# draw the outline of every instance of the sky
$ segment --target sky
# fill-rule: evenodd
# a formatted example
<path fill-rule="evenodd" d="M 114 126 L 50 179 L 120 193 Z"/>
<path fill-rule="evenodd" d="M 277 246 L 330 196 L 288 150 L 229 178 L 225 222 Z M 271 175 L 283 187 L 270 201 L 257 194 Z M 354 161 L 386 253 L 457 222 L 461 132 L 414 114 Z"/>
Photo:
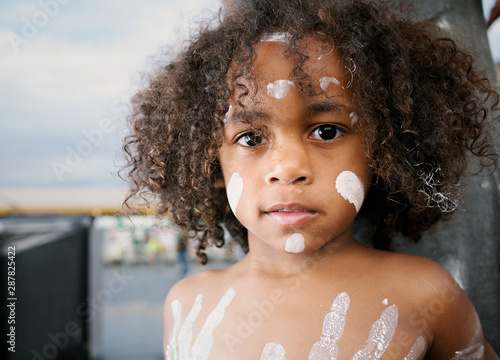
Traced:
<path fill-rule="evenodd" d="M 128 108 L 127 102 L 141 78 L 141 72 L 147 69 L 153 55 L 166 43 L 178 48 L 196 27 L 196 20 L 215 17 L 222 0 L 109 0 L 105 1 L 89 0 L 84 1 L 72 0 L 3 0 L 0 4 L 0 188 L 20 188 L 113 187 L 126 185 L 116 174 L 122 162 L 121 141 L 126 131 L 125 118 Z M 494 60 L 500 63 L 500 20 L 488 32 Z M 483 0 L 483 5 L 487 14 L 495 0 Z"/>
<path fill-rule="evenodd" d="M 53 187 L 86 186 L 111 187 L 123 184 L 115 174 L 122 159 L 120 148 L 125 128 L 124 116 L 128 110 L 127 101 L 152 55 L 163 45 L 168 43 L 180 46 L 194 26 L 187 19 L 216 16 L 221 0 L 142 0 L 109 0 L 105 1 L 49 0 L 23 1 L 1 0 L 0 10 L 0 187 Z"/>

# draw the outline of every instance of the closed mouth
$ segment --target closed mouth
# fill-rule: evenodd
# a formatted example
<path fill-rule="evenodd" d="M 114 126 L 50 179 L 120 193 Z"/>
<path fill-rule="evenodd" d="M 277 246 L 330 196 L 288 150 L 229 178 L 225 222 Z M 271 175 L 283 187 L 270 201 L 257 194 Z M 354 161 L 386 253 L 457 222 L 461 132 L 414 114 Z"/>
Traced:
<path fill-rule="evenodd" d="M 270 207 L 263 213 L 269 217 L 275 222 L 282 225 L 294 225 L 296 226 L 302 224 L 319 214 L 317 211 L 307 206 L 296 203 L 291 204 L 277 204 Z"/>

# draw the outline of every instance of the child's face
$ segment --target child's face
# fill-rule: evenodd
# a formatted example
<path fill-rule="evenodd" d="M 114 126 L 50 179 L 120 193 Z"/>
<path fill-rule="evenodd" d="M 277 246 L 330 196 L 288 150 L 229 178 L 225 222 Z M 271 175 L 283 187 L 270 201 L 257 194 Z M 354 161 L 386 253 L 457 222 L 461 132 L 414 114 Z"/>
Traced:
<path fill-rule="evenodd" d="M 257 242 L 281 251 L 294 253 L 311 252 L 336 239 L 351 240 L 352 223 L 366 195 L 371 179 L 362 141 L 363 134 L 357 123 L 357 115 L 352 107 L 346 86 L 351 78 L 335 50 L 311 36 L 303 40 L 304 52 L 309 58 L 304 66 L 318 94 L 324 88 L 325 94 L 306 97 L 302 94 L 298 84 L 294 82 L 292 72 L 296 59 L 292 56 L 285 57 L 286 37 L 278 35 L 262 39 L 255 47 L 257 57 L 253 69 L 257 87 L 250 86 L 250 94 L 241 99 L 245 107 L 238 106 L 234 95 L 225 122 L 223 144 L 219 152 L 229 203 L 239 221 L 248 229 L 250 250 L 253 244 Z"/>

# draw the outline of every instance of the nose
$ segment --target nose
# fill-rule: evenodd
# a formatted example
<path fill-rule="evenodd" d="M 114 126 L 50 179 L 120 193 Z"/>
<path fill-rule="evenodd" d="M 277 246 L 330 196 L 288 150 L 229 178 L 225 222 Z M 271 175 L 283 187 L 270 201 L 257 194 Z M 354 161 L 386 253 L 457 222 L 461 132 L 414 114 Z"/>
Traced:
<path fill-rule="evenodd" d="M 270 152 L 269 170 L 267 171 L 265 180 L 267 184 L 284 184 L 307 185 L 311 183 L 313 179 L 313 173 L 308 150 L 306 145 L 301 144 L 298 142 L 290 142 L 288 145 L 283 144 L 276 146 Z"/>

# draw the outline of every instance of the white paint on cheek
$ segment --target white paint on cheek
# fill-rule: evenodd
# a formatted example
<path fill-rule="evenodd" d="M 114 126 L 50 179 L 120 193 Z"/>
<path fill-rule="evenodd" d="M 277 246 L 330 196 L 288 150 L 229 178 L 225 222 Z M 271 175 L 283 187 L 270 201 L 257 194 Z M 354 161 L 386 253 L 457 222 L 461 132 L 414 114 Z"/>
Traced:
<path fill-rule="evenodd" d="M 479 343 L 478 343 L 464 350 L 455 352 L 455 356 L 450 360 L 479 360 L 483 359 L 484 355 L 484 345 Z"/>
<path fill-rule="evenodd" d="M 421 335 L 416 341 L 410 350 L 408 354 L 403 360 L 417 360 L 420 356 L 425 350 L 425 341 L 424 339 Z"/>
<path fill-rule="evenodd" d="M 266 36 L 263 36 L 261 39 L 262 42 L 277 42 L 287 44 L 289 44 L 292 36 L 288 33 L 284 32 L 277 32 Z"/>
<path fill-rule="evenodd" d="M 339 80 L 333 77 L 323 77 L 319 79 L 321 89 L 325 91 L 331 83 L 332 84 L 339 86 L 340 84 Z"/>
<path fill-rule="evenodd" d="M 281 99 L 285 97 L 286 97 L 289 92 L 294 86 L 294 85 L 293 81 L 287 80 L 279 80 L 272 82 L 267 85 L 267 91 L 270 96 L 277 99 Z"/>
<path fill-rule="evenodd" d="M 285 350 L 282 345 L 274 343 L 267 343 L 264 348 L 261 356 L 261 360 L 285 360 Z"/>
<path fill-rule="evenodd" d="M 299 253 L 303 251 L 305 247 L 305 240 L 303 235 L 299 233 L 295 233 L 287 239 L 286 244 L 285 250 L 292 253 Z"/>
<path fill-rule="evenodd" d="M 392 305 L 384 310 L 380 318 L 372 325 L 368 340 L 366 340 L 366 346 L 355 354 L 352 360 L 379 360 L 389 345 L 394 335 L 398 320 L 398 310 L 396 306 Z"/>
<path fill-rule="evenodd" d="M 338 341 L 342 338 L 346 321 L 346 317 L 350 304 L 350 299 L 347 293 L 342 292 L 335 299 L 331 307 L 331 312 L 326 315 L 324 319 L 321 339 L 315 343 L 311 349 L 309 355 L 309 360 L 322 360 L 337 359 L 338 349 Z"/>
<path fill-rule="evenodd" d="M 354 126 L 358 121 L 358 117 L 357 113 L 353 112 L 352 111 L 349 115 L 349 116 L 351 120 L 351 126 Z"/>
<path fill-rule="evenodd" d="M 227 185 L 227 189 L 226 189 L 228 201 L 231 209 L 236 217 L 236 209 L 240 200 L 243 189 L 243 181 L 241 176 L 237 173 L 233 173 Z"/>
<path fill-rule="evenodd" d="M 192 351 L 193 359 L 202 360 L 207 360 L 213 345 L 214 340 L 212 334 L 213 330 L 219 325 L 223 318 L 225 313 L 225 309 L 231 302 L 235 295 L 235 292 L 233 288 L 229 288 L 213 311 L 209 315 L 206 321 L 196 339 Z"/>
<path fill-rule="evenodd" d="M 353 172 L 349 171 L 344 171 L 340 173 L 336 180 L 336 189 L 339 194 L 346 200 L 351 203 L 355 206 L 357 212 L 359 212 L 364 199 L 364 189 L 363 185 L 360 180 Z"/>

